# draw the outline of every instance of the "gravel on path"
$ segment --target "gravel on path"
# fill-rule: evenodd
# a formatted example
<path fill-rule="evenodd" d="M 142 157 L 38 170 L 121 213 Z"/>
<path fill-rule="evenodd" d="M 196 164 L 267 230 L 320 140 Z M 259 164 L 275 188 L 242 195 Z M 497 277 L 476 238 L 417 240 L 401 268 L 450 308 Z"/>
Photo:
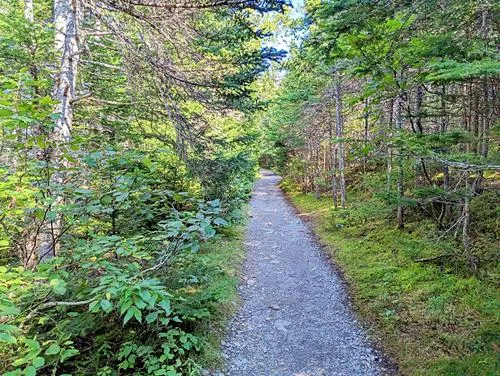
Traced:
<path fill-rule="evenodd" d="M 251 202 L 251 218 L 246 236 L 247 256 L 243 271 L 243 279 L 239 288 L 242 304 L 237 314 L 231 321 L 227 338 L 223 343 L 223 354 L 227 361 L 227 369 L 216 374 L 230 376 L 349 376 L 384 375 L 382 364 L 352 312 L 344 283 L 324 257 L 321 249 L 306 226 L 298 217 L 277 186 L 281 178 L 267 171 L 262 171 L 263 176 L 255 185 Z"/>

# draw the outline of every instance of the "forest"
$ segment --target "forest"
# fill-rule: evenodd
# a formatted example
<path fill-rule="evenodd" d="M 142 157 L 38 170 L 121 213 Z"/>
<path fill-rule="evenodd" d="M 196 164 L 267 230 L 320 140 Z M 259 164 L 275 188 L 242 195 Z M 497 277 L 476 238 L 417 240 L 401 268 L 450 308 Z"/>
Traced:
<path fill-rule="evenodd" d="M 499 310 L 500 135 L 498 3 L 486 0 L 309 0 L 303 1 L 273 0 L 0 0 L 0 375 L 209 375 L 224 364 L 221 348 L 228 322 L 238 307 L 238 287 L 246 252 L 245 237 L 252 188 L 262 168 L 283 176 L 280 186 L 299 213 L 305 217 L 333 262 L 341 269 L 358 318 L 395 366 L 394 375 L 496 375 L 499 368 Z"/>

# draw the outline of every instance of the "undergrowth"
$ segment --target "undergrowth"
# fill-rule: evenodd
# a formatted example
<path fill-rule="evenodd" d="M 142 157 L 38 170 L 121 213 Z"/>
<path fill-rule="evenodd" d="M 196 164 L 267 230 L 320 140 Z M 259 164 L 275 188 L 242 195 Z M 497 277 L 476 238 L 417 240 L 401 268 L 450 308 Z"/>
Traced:
<path fill-rule="evenodd" d="M 193 332 L 199 339 L 201 345 L 198 353 L 193 356 L 193 362 L 196 366 L 196 375 L 204 369 L 214 369 L 222 364 L 220 344 L 225 332 L 228 321 L 238 306 L 238 298 L 237 287 L 239 280 L 238 271 L 244 258 L 244 248 L 243 241 L 245 226 L 243 222 L 226 229 L 221 237 L 206 244 L 199 253 L 178 261 L 172 268 L 168 277 L 174 289 L 184 299 L 181 310 L 189 313 L 195 311 L 200 312 L 200 317 L 193 328 Z"/>
<path fill-rule="evenodd" d="M 144 154 L 133 151 L 97 153 L 90 164 L 99 175 L 105 169 L 109 185 L 98 184 L 99 179 L 88 179 L 95 184 L 77 188 L 67 184 L 64 189 L 73 190 L 78 197 L 65 203 L 65 223 L 71 224 L 57 255 L 31 267 L 18 265 L 16 258 L 7 253 L 0 264 L 0 372 L 3 376 L 68 375 L 87 375 L 108 376 L 129 374 L 165 376 L 198 375 L 205 369 L 215 367 L 218 362 L 218 345 L 227 315 L 231 313 L 236 296 L 236 270 L 242 255 L 242 222 L 246 217 L 244 210 L 252 184 L 254 170 L 218 181 L 210 186 L 211 190 L 218 189 L 221 199 L 208 200 L 198 192 L 193 182 L 186 191 L 170 190 L 172 181 L 157 173 L 165 166 L 159 162 L 153 162 Z M 29 202 L 25 211 L 15 208 L 5 214 L 21 222 L 23 214 L 29 210 Z"/>

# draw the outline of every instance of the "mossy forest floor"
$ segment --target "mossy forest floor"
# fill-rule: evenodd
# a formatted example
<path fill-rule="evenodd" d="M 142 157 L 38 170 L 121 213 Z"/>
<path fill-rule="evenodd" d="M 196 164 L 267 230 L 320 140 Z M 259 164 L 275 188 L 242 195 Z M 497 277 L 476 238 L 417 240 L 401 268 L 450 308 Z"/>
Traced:
<path fill-rule="evenodd" d="M 492 376 L 499 373 L 498 340 L 499 296 L 497 282 L 498 273 L 495 265 L 486 265 L 476 274 L 471 273 L 460 261 L 453 262 L 446 260 L 441 263 L 417 262 L 416 260 L 448 252 L 456 252 L 458 245 L 451 240 L 437 240 L 438 236 L 432 224 L 424 221 L 408 222 L 404 230 L 395 229 L 391 211 L 383 203 L 365 194 L 351 192 L 348 209 L 334 211 L 331 198 L 289 191 L 288 195 L 300 213 L 310 219 L 316 233 L 335 263 L 343 269 L 357 311 L 375 337 L 379 337 L 385 352 L 397 362 L 403 375 Z"/>

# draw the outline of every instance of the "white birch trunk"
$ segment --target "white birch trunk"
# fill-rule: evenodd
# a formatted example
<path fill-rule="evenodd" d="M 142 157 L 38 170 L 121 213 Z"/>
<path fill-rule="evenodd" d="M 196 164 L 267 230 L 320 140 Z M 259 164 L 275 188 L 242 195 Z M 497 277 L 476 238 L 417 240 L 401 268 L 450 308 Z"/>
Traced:
<path fill-rule="evenodd" d="M 27 21 L 32 22 L 34 21 L 33 1 L 34 0 L 24 0 L 24 17 Z"/>
<path fill-rule="evenodd" d="M 73 113 L 72 102 L 76 97 L 75 92 L 79 57 L 79 25 L 82 15 L 81 11 L 80 0 L 55 0 L 54 7 L 55 43 L 55 49 L 59 60 L 58 65 L 59 67 L 57 76 L 55 80 L 53 96 L 57 103 L 54 113 L 58 115 L 52 137 L 55 141 L 68 142 L 70 139 L 73 122 Z"/>
<path fill-rule="evenodd" d="M 36 256 L 34 247 L 36 239 L 36 233 L 30 233 L 27 237 L 26 241 L 24 245 L 20 250 L 20 259 L 22 260 L 23 266 L 29 268 L 33 268 L 36 262 Z M 24 19 L 30 23 L 34 22 L 33 0 L 24 0 L 23 4 L 24 8 Z M 22 91 L 22 96 L 26 98 L 30 98 L 30 90 L 25 87 Z M 28 154 L 30 159 L 36 154 L 33 149 Z M 32 133 L 33 129 L 26 129 L 26 137 Z M 17 158 L 13 158 L 14 169 L 18 162 Z"/>
<path fill-rule="evenodd" d="M 63 198 L 53 192 L 53 187 L 64 184 L 64 172 L 65 164 L 61 158 L 62 151 L 70 140 L 73 123 L 73 112 L 72 103 L 76 98 L 76 85 L 79 55 L 79 26 L 82 16 L 80 0 L 55 0 L 54 5 L 55 48 L 58 59 L 57 64 L 58 68 L 54 82 L 53 97 L 57 102 L 53 112 L 57 117 L 52 131 L 48 136 L 51 142 L 51 149 L 47 161 L 56 167 L 56 172 L 48 177 L 47 195 L 54 196 L 54 206 L 58 206 L 63 202 Z M 39 262 L 51 257 L 55 256 L 62 232 L 62 217 L 58 214 L 55 219 L 45 218 L 37 236 L 36 247 Z M 48 207 L 49 213 L 53 207 Z"/>

